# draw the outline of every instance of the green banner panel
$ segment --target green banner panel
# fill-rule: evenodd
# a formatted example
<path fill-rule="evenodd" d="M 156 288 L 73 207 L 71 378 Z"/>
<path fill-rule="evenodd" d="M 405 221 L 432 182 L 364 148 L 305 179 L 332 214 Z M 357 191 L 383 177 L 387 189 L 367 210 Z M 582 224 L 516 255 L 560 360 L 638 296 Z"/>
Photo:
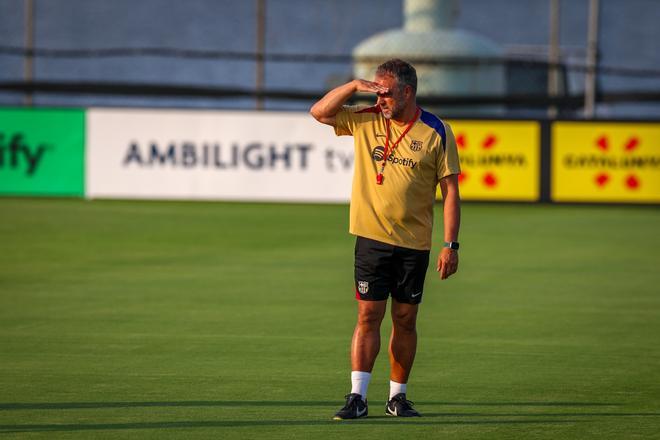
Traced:
<path fill-rule="evenodd" d="M 83 109 L 6 109 L 0 109 L 0 195 L 67 196 L 84 196 L 84 140 L 85 130 Z"/>

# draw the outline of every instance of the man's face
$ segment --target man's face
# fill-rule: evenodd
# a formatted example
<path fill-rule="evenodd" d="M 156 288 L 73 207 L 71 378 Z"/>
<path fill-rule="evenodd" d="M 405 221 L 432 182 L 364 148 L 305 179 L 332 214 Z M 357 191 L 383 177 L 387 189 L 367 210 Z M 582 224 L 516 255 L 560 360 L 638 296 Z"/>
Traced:
<path fill-rule="evenodd" d="M 405 88 L 401 87 L 395 77 L 386 74 L 384 75 L 376 75 L 375 82 L 388 88 L 389 89 L 388 93 L 377 93 L 377 104 L 381 109 L 383 116 L 387 119 L 398 119 L 402 114 L 406 106 Z"/>

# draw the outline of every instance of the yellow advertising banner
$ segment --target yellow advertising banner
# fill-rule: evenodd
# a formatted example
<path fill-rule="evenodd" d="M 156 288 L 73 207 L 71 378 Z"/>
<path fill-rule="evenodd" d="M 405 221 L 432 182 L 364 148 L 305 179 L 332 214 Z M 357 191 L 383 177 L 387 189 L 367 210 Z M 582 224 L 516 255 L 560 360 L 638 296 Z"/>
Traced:
<path fill-rule="evenodd" d="M 462 172 L 459 176 L 461 198 L 467 200 L 530 201 L 538 201 L 540 196 L 540 123 L 533 121 L 479 121 L 458 120 L 449 122 L 456 137 Z"/>
<path fill-rule="evenodd" d="M 660 123 L 621 123 L 559 122 L 552 125 L 551 199 L 558 202 L 610 202 L 655 203 L 660 202 Z"/>

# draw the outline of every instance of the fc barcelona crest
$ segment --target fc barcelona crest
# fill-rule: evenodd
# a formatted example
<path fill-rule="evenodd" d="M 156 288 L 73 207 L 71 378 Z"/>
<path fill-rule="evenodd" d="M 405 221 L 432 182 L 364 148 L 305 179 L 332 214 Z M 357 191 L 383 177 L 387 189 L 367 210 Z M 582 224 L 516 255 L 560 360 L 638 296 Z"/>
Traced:
<path fill-rule="evenodd" d="M 361 294 L 365 294 L 367 293 L 369 288 L 369 284 L 368 281 L 358 281 L 358 292 Z"/>
<path fill-rule="evenodd" d="M 422 148 L 423 144 L 421 141 L 413 140 L 410 146 L 411 150 L 414 151 L 420 151 Z"/>

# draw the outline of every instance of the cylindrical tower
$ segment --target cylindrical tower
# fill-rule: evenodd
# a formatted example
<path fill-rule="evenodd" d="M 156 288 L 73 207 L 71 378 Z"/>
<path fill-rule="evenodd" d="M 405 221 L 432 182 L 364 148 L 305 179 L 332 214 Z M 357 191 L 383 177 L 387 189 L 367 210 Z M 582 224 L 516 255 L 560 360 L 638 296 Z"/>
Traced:
<path fill-rule="evenodd" d="M 503 95 L 505 90 L 505 65 L 490 62 L 481 64 L 460 62 L 480 58 L 500 58 L 504 52 L 499 46 L 486 38 L 474 33 L 454 28 L 459 8 L 459 0 L 404 0 L 404 28 L 379 33 L 360 43 L 353 51 L 355 77 L 371 79 L 378 64 L 377 60 L 383 61 L 395 57 L 411 62 L 416 68 L 418 76 L 418 96 L 443 95 L 459 96 L 464 95 Z M 500 113 L 502 108 L 496 108 L 492 107 L 450 108 L 434 109 L 442 113 Z M 428 60 L 449 61 L 445 64 L 415 63 L 415 60 Z"/>

